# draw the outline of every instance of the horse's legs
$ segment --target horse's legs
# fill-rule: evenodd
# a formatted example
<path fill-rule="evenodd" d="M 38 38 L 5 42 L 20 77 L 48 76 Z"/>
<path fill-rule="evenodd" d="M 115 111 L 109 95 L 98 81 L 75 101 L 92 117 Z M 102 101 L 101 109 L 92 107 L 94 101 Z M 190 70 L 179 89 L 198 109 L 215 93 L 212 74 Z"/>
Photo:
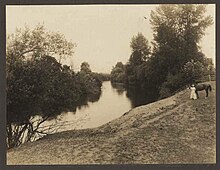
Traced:
<path fill-rule="evenodd" d="M 206 99 L 208 96 L 208 89 L 204 90 L 206 91 Z"/>

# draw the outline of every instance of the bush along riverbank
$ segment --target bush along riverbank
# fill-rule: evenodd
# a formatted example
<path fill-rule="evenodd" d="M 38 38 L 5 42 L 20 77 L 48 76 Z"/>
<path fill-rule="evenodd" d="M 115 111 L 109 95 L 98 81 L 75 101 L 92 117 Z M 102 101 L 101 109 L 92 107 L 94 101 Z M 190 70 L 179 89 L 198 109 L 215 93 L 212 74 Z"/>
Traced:
<path fill-rule="evenodd" d="M 27 164 L 129 164 L 136 163 L 157 164 L 170 163 L 174 164 L 183 163 L 216 163 L 216 109 L 215 86 L 215 82 L 212 82 L 213 91 L 211 92 L 209 97 L 205 100 L 205 92 L 200 92 L 200 98 L 197 100 L 189 100 L 189 89 L 184 90 L 168 98 L 132 109 L 119 118 L 99 127 L 91 129 L 76 130 L 63 132 L 50 135 L 32 143 L 26 143 L 18 148 L 10 149 L 7 153 L 7 164 L 11 165 L 20 164 L 26 165 Z"/>

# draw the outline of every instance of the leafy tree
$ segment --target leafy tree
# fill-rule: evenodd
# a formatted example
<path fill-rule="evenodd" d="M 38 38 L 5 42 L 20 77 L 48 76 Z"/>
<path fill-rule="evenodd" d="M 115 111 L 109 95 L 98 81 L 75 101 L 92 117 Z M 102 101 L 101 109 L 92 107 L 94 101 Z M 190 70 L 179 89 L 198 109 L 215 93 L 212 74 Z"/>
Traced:
<path fill-rule="evenodd" d="M 163 98 L 167 97 L 174 94 L 176 91 L 177 90 L 184 90 L 179 88 L 181 87 L 185 87 L 187 80 L 187 78 L 184 73 L 180 71 L 178 74 L 174 74 L 168 73 L 168 74 L 166 78 L 165 82 L 163 82 L 160 88 L 158 89 L 160 89 L 159 93 L 159 97 L 160 99 Z"/>
<path fill-rule="evenodd" d="M 125 71 L 126 76 L 127 84 L 134 85 L 134 84 L 137 85 L 141 82 L 143 77 L 139 75 L 143 72 L 143 65 L 145 65 L 146 60 L 150 58 L 150 53 L 151 55 L 150 48 L 150 47 L 148 43 L 148 40 L 144 37 L 142 33 L 138 33 L 137 36 L 134 36 L 131 41 L 130 46 L 132 50 L 132 53 L 129 59 L 129 61 L 127 65 L 124 67 L 126 68 Z"/>
<path fill-rule="evenodd" d="M 158 91 L 162 87 L 168 87 L 170 92 L 174 91 L 181 87 L 182 83 L 177 83 L 178 85 L 173 86 L 174 81 L 168 79 L 173 79 L 179 82 L 181 82 L 182 76 L 182 70 L 184 69 L 184 65 L 192 60 L 202 64 L 200 66 L 201 68 L 206 65 L 205 55 L 200 51 L 199 43 L 202 37 L 205 33 L 206 28 L 212 24 L 212 18 L 209 16 L 205 16 L 206 9 L 206 5 L 180 4 L 178 5 L 160 5 L 156 10 L 151 12 L 151 22 L 154 33 L 154 45 L 152 63 L 157 63 L 158 65 L 153 72 L 157 72 L 161 77 L 160 81 L 154 81 L 158 87 Z M 188 83 L 192 80 L 188 80 L 190 81 L 184 83 Z M 157 79 L 157 77 L 152 77 L 155 78 Z"/>
<path fill-rule="evenodd" d="M 98 94 L 100 97 L 101 88 L 101 84 L 99 81 L 92 77 L 92 73 L 88 66 L 84 63 L 83 68 L 84 72 L 86 70 L 85 74 L 89 74 L 89 82 L 85 80 L 82 75 L 74 73 L 69 66 L 60 64 L 60 60 L 73 54 L 74 44 L 65 40 L 64 36 L 57 33 L 46 32 L 43 26 L 39 25 L 31 31 L 27 26 L 24 30 L 19 29 L 13 34 L 8 36 L 7 41 L 6 61 L 7 97 L 7 126 L 6 130 L 7 134 L 7 142 L 8 148 L 19 146 L 21 143 L 31 141 L 38 134 L 45 134 L 44 130 L 40 127 L 42 123 L 51 118 L 54 118 L 62 112 L 71 111 L 75 111 L 76 107 L 80 105 L 82 101 L 92 93 Z M 35 119 L 37 115 L 40 119 Z M 49 56 L 54 55 L 55 57 Z"/>
<path fill-rule="evenodd" d="M 66 40 L 64 35 L 59 33 L 53 32 L 47 32 L 43 25 L 38 24 L 33 30 L 32 30 L 27 27 L 24 28 L 26 29 L 16 29 L 15 33 L 12 34 L 7 36 L 7 44 L 6 48 L 7 56 L 7 61 L 10 61 L 15 59 L 26 59 L 29 57 L 39 57 L 47 55 L 50 56 L 55 56 L 59 61 L 60 64 L 61 60 L 72 55 L 73 54 L 73 50 L 76 46 L 76 44 Z"/>
<path fill-rule="evenodd" d="M 85 62 L 84 61 L 81 65 L 81 69 L 79 73 L 78 74 L 80 81 L 83 82 L 82 86 L 83 86 L 86 96 L 87 94 L 88 100 L 93 102 L 98 100 L 100 96 L 101 92 L 101 88 L 100 88 L 102 84 L 101 80 L 99 78 L 96 73 L 94 73 L 91 71 L 89 63 Z"/>
<path fill-rule="evenodd" d="M 110 74 L 106 73 L 94 73 L 94 74 L 98 80 L 99 79 L 101 82 L 105 81 L 109 81 L 110 79 Z"/>
<path fill-rule="evenodd" d="M 125 74 L 125 67 L 122 62 L 117 62 L 115 66 L 115 68 L 114 66 L 111 72 L 111 80 L 112 82 L 121 83 L 125 83 L 125 77 L 126 79 Z"/>
<path fill-rule="evenodd" d="M 42 56 L 41 58 L 37 58 L 32 60 L 28 60 L 13 68 L 13 72 L 11 77 L 7 77 L 7 131 L 8 147 L 14 147 L 19 145 L 25 141 L 31 141 L 32 137 L 37 133 L 44 133 L 39 131 L 38 130 L 39 126 L 45 121 L 49 118 L 55 117 L 59 114 L 64 111 L 71 111 L 75 110 L 78 101 L 83 93 L 79 83 L 77 83 L 75 78 L 71 71 L 67 72 L 66 67 L 62 67 L 57 61 L 54 57 L 46 56 Z M 31 122 L 31 118 L 37 115 L 42 117 L 36 122 Z"/>
<path fill-rule="evenodd" d="M 86 73 L 86 74 L 91 73 L 90 65 L 86 62 L 83 62 L 81 65 L 81 70 L 79 71 Z"/>
<path fill-rule="evenodd" d="M 206 75 L 209 75 L 213 73 L 213 69 L 212 65 L 204 65 L 202 62 L 198 61 L 190 60 L 192 61 L 187 62 L 184 66 L 184 72 L 189 82 L 194 83 L 198 80 Z"/>
<path fill-rule="evenodd" d="M 125 83 L 128 85 L 135 85 L 137 88 L 148 89 L 156 93 L 154 96 L 168 97 L 168 96 L 183 86 L 198 78 L 203 74 L 210 73 L 214 70 L 209 61 L 202 52 L 199 43 L 206 30 L 213 22 L 211 17 L 205 15 L 206 9 L 206 5 L 180 4 L 174 4 L 170 5 L 161 5 L 151 12 L 151 17 L 150 22 L 152 26 L 153 34 L 154 38 L 152 42 L 153 47 L 152 52 L 145 37 L 140 33 L 132 38 L 131 45 L 132 52 L 128 62 L 125 66 Z M 193 69 L 190 68 L 189 64 L 192 59 L 195 63 Z M 113 68 L 112 73 L 120 72 L 119 69 Z M 111 76 L 115 76 L 113 73 Z"/>
<path fill-rule="evenodd" d="M 132 53 L 129 60 L 130 64 L 135 65 L 139 65 L 149 57 L 150 52 L 150 48 L 148 42 L 148 40 L 144 37 L 142 33 L 138 33 L 137 36 L 132 37 L 132 39 L 130 44 L 131 50 L 132 48 Z"/>
<path fill-rule="evenodd" d="M 205 33 L 205 29 L 212 24 L 212 18 L 209 16 L 205 17 L 206 10 L 205 5 L 180 4 L 182 5 L 162 5 L 157 8 L 156 11 L 152 11 L 151 16 L 151 23 L 153 27 L 154 35 L 154 42 L 156 45 L 156 52 L 160 53 L 168 51 L 170 55 L 174 54 L 170 60 L 173 58 L 177 58 L 175 63 L 178 70 L 185 63 L 192 59 L 198 60 L 200 56 L 198 55 L 199 51 L 199 47 L 198 44 L 202 37 Z"/>

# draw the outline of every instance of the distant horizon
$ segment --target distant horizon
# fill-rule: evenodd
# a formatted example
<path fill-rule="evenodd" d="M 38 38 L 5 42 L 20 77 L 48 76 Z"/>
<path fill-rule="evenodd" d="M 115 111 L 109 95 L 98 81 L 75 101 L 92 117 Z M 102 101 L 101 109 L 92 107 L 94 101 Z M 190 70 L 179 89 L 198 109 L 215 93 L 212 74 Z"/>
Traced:
<path fill-rule="evenodd" d="M 77 44 L 77 46 L 74 50 L 74 55 L 62 63 L 72 66 L 75 71 L 79 71 L 81 63 L 85 61 L 89 63 L 92 71 L 100 73 L 110 73 L 113 67 L 118 62 L 127 63 L 131 53 L 130 44 L 131 38 L 140 32 L 148 39 L 150 47 L 153 39 L 153 34 L 149 20 L 151 11 L 155 9 L 160 4 L 154 5 L 147 4 L 149 5 L 72 5 L 57 6 L 51 5 L 46 5 L 42 6 L 36 5 L 21 6 L 15 5 L 6 5 L 6 30 L 7 34 L 14 33 L 16 28 L 24 28 L 26 26 L 33 28 L 39 23 L 43 23 L 47 31 L 58 32 L 65 35 L 66 39 L 71 41 Z M 207 7 L 207 15 L 211 15 L 213 18 L 213 25 L 208 28 L 200 43 L 201 49 L 205 56 L 212 59 L 215 67 L 216 58 L 215 35 L 215 4 L 209 4 Z"/>

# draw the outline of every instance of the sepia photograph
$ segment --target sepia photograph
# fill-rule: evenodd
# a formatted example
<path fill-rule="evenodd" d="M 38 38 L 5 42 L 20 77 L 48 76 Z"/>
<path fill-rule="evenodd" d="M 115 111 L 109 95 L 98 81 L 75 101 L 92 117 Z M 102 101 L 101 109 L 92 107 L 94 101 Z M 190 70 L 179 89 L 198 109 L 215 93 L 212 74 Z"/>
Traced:
<path fill-rule="evenodd" d="M 6 165 L 74 165 L 117 164 L 216 164 L 216 4 L 93 4 L 87 5 L 6 5 L 6 134 Z"/>

